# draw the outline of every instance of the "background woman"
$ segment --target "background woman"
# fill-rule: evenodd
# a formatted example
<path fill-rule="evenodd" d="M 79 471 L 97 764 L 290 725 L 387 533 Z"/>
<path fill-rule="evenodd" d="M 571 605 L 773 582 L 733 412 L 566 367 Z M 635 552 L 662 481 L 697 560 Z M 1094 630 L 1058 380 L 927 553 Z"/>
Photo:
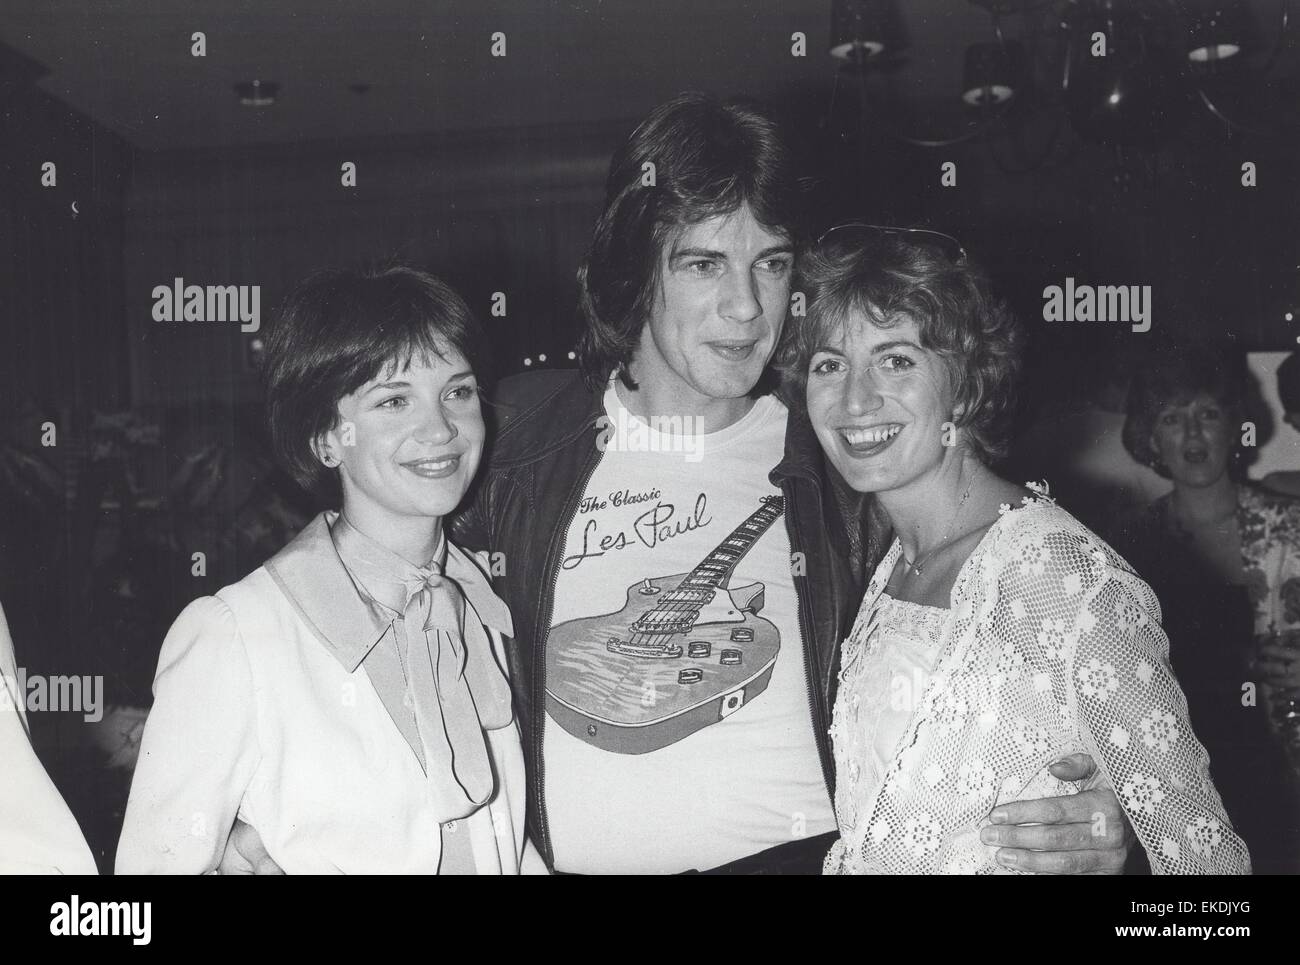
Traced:
<path fill-rule="evenodd" d="M 1161 601 L 1171 640 L 1173 665 L 1188 696 L 1193 724 L 1209 750 L 1215 780 L 1239 829 L 1250 845 L 1258 870 L 1300 872 L 1296 841 L 1299 826 L 1294 779 L 1300 766 L 1300 564 L 1300 504 L 1257 487 L 1246 479 L 1245 466 L 1252 451 L 1242 446 L 1244 422 L 1259 424 L 1249 374 L 1227 352 L 1186 344 L 1163 346 L 1136 375 L 1131 387 L 1123 439 L 1132 457 L 1173 482 L 1174 490 L 1117 527 L 1111 539 L 1152 583 Z"/>
<path fill-rule="evenodd" d="M 1070 791 L 1052 774 L 1051 765 L 1068 754 L 1089 753 L 1114 787 L 1157 872 L 1246 872 L 1250 861 L 1209 780 L 1205 752 L 1191 732 L 1183 696 L 1171 673 L 1156 598 L 1120 557 L 1049 498 L 998 478 L 987 464 L 1001 453 L 1019 342 L 1013 322 L 959 248 L 928 232 L 849 227 L 831 233 L 800 268 L 809 317 L 789 335 L 784 356 L 789 371 L 804 383 L 809 417 L 831 462 L 854 489 L 875 494 L 897 537 L 872 579 L 844 649 L 832 728 L 837 770 L 836 809 L 842 835 L 825 862 L 829 873 L 975 873 L 1001 870 L 994 851 L 1000 819 L 1014 820 L 1013 801 Z M 1099 837 L 1115 831 L 1103 827 L 1083 831 Z"/>

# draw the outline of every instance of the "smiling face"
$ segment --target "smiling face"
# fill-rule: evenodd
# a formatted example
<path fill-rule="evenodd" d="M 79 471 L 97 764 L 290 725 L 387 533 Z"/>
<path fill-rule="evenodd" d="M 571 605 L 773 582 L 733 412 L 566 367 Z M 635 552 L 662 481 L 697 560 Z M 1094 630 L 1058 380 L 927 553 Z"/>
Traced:
<path fill-rule="evenodd" d="M 411 524 L 415 518 L 440 518 L 451 512 L 463 498 L 478 467 L 485 435 L 476 380 L 467 362 L 457 350 L 443 347 L 443 358 L 414 358 L 404 370 L 390 364 L 375 378 L 338 402 L 339 424 L 325 436 L 325 446 L 340 463 L 344 513 L 357 528 L 378 540 Z"/>
<path fill-rule="evenodd" d="M 954 421 L 953 396 L 945 363 L 936 353 L 921 347 L 918 325 L 908 318 L 889 328 L 880 328 L 860 313 L 852 313 L 843 325 L 830 331 L 825 345 L 819 346 L 810 357 L 807 379 L 807 407 L 812 424 L 830 461 L 853 488 L 863 493 L 896 490 L 939 469 L 948 458 L 959 458 L 959 449 L 943 444 L 954 437 L 943 425 Z"/>
<path fill-rule="evenodd" d="M 1157 414 L 1152 431 L 1151 446 L 1167 468 L 1176 484 L 1194 487 L 1209 486 L 1219 481 L 1227 471 L 1231 450 L 1231 441 L 1227 411 L 1210 395 L 1203 392 L 1184 404 L 1164 406 Z"/>
<path fill-rule="evenodd" d="M 702 409 L 711 401 L 742 398 L 754 388 L 775 348 L 786 313 L 793 255 L 789 239 L 760 225 L 746 204 L 730 215 L 719 216 L 685 228 L 661 253 L 661 283 L 634 357 L 632 372 L 638 382 L 649 382 L 680 401 L 684 409 Z"/>

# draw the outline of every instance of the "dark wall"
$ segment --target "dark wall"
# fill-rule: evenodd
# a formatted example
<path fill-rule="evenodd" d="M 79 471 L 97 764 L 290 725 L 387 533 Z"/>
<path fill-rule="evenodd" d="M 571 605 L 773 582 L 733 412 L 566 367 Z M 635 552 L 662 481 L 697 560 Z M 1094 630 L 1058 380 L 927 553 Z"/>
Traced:
<path fill-rule="evenodd" d="M 134 172 L 126 214 L 125 301 L 131 338 L 132 396 L 140 404 L 172 404 L 201 399 L 230 402 L 255 396 L 258 390 L 248 344 L 257 337 L 233 324 L 153 321 L 151 291 L 179 276 L 188 284 L 261 285 L 262 335 L 289 288 L 311 270 L 398 258 L 442 275 L 462 293 L 489 330 L 503 374 L 523 369 L 524 357 L 564 358 L 576 335 L 574 274 L 600 207 L 607 158 L 627 130 L 621 125 L 608 129 L 553 129 L 351 144 L 318 143 L 214 155 L 192 152 L 146 156 Z M 356 187 L 342 185 L 342 164 L 356 164 Z M 505 293 L 505 317 L 492 314 L 494 292 Z"/>
<path fill-rule="evenodd" d="M 78 487 L 90 460 L 92 411 L 117 409 L 130 403 L 123 266 L 124 205 L 133 154 L 121 140 L 48 96 L 12 71 L 16 60 L 0 47 L 0 363 L 0 597 L 12 632 L 18 664 L 32 674 L 82 674 L 88 665 L 90 520 L 100 507 L 78 501 Z M 109 840 L 115 814 L 96 805 L 108 784 L 96 761 L 85 748 L 85 728 L 76 714 L 39 714 L 30 717 L 34 744 L 92 841 Z M 54 186 L 41 185 L 44 162 L 54 163 Z"/>
<path fill-rule="evenodd" d="M 1195 116 L 1178 138 L 1155 150 L 1123 150 L 1082 139 L 1065 124 L 1055 130 L 1059 108 L 1004 133 L 945 148 L 917 148 L 889 136 L 888 125 L 871 122 L 864 138 L 852 113 L 836 118 L 814 154 L 824 166 L 819 211 L 826 221 L 854 213 L 893 224 L 927 223 L 957 235 L 992 273 L 1032 330 L 1042 330 L 1042 289 L 1072 275 L 1079 283 L 1152 285 L 1155 304 L 1151 337 L 1175 332 L 1204 337 L 1235 335 L 1248 348 L 1294 347 L 1300 320 L 1287 321 L 1284 313 L 1300 307 L 1300 138 L 1235 136 L 1204 113 Z M 1103 342 L 1119 333 L 1063 326 L 1045 335 L 1053 340 Z M 947 161 L 957 165 L 957 186 L 942 187 L 939 168 Z M 1242 164 L 1256 165 L 1257 187 L 1242 186 Z M 1024 158 L 1043 158 L 1042 164 L 1025 170 Z M 947 133 L 959 134 L 968 127 L 954 122 Z"/>
<path fill-rule="evenodd" d="M 63 410 L 79 410 L 92 403 L 121 404 L 127 395 L 122 247 L 126 188 L 130 176 L 131 152 L 121 140 L 32 86 L 0 87 L 0 166 L 5 181 L 0 200 L 0 324 L 5 337 L 0 354 L 0 400 L 11 413 L 20 399 L 31 396 L 50 400 Z M 54 162 L 56 185 L 41 186 L 43 163 Z"/>

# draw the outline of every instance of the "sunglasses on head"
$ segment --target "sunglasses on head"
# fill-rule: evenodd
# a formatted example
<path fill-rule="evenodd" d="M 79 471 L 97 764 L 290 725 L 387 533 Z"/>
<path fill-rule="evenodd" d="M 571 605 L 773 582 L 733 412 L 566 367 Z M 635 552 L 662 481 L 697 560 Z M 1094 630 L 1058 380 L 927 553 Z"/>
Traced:
<path fill-rule="evenodd" d="M 816 245 L 821 246 L 830 236 L 898 237 L 908 242 L 932 247 L 956 264 L 964 264 L 967 259 L 967 253 L 959 241 L 950 235 L 932 229 L 876 225 L 858 222 L 851 222 L 831 227 L 816 240 Z"/>

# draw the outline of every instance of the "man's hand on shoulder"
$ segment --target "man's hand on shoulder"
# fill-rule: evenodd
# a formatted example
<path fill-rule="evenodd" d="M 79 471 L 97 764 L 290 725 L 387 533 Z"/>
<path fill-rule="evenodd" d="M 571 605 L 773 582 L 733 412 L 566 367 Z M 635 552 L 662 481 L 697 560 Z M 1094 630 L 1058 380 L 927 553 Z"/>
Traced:
<path fill-rule="evenodd" d="M 217 869 L 220 875 L 284 875 L 283 871 L 270 856 L 256 829 L 242 821 L 236 820 Z"/>
<path fill-rule="evenodd" d="M 1071 795 L 1007 803 L 998 806 L 991 814 L 992 824 L 982 829 L 980 836 L 983 843 L 997 848 L 996 858 L 1003 866 L 1026 872 L 1054 874 L 1122 874 L 1130 850 L 1135 840 L 1132 828 L 1123 812 L 1113 789 L 1102 784 Z M 1049 770 L 1059 780 L 1100 782 L 1095 763 L 1087 754 L 1076 754 L 1055 763 Z"/>

